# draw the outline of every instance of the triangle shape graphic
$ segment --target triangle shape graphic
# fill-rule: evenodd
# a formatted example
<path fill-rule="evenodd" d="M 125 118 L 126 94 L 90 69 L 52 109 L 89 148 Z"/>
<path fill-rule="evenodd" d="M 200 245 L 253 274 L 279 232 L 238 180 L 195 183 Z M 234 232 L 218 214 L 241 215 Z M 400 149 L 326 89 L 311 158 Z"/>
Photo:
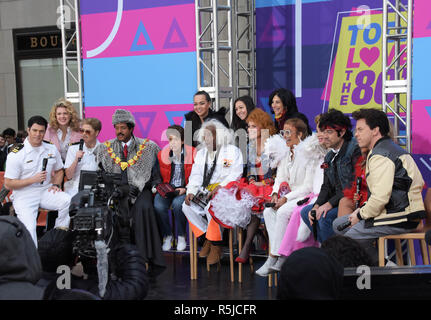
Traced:
<path fill-rule="evenodd" d="M 281 41 L 285 40 L 285 36 L 274 14 L 275 13 L 271 13 L 270 19 L 269 19 L 259 40 L 261 42 L 268 42 Z"/>
<path fill-rule="evenodd" d="M 426 106 L 425 108 L 427 111 L 429 116 L 431 117 L 431 106 Z"/>
<path fill-rule="evenodd" d="M 136 32 L 130 51 L 145 51 L 154 50 L 154 47 L 142 21 L 140 21 L 140 23 Z M 141 34 L 144 38 L 146 43 L 144 44 L 137 44 L 144 42 L 141 40 Z"/>
<path fill-rule="evenodd" d="M 146 138 L 149 134 L 151 130 L 154 121 L 157 113 L 155 112 L 134 112 L 132 113 L 136 120 L 136 122 L 141 132 L 141 137 Z"/>
<path fill-rule="evenodd" d="M 164 42 L 163 49 L 181 48 L 189 46 L 182 31 L 180 28 L 176 18 L 174 18 L 170 27 L 166 38 Z M 174 42 L 172 38 L 178 39 L 178 40 Z"/>
<path fill-rule="evenodd" d="M 139 46 L 147 45 L 148 43 L 147 44 L 147 39 L 142 35 L 144 34 L 140 34 L 137 42 L 136 45 Z"/>
<path fill-rule="evenodd" d="M 168 120 L 170 125 L 178 124 L 179 125 L 183 127 L 184 127 L 185 116 L 184 118 L 185 113 L 190 112 L 188 111 L 165 111 L 165 114 Z"/>

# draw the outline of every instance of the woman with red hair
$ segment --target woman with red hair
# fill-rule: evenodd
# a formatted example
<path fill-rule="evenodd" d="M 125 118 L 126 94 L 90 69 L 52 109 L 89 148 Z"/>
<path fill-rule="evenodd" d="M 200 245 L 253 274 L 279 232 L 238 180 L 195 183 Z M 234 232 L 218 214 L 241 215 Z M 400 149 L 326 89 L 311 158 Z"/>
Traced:
<path fill-rule="evenodd" d="M 249 139 L 247 154 L 247 176 L 242 178 L 239 182 L 235 181 L 231 182 L 224 188 L 219 190 L 213 199 L 210 211 L 218 222 L 225 227 L 230 228 L 237 226 L 247 230 L 247 236 L 242 250 L 236 261 L 242 263 L 246 262 L 248 258 L 252 241 L 259 226 L 264 203 L 270 201 L 275 175 L 275 167 L 270 166 L 270 159 L 268 155 L 264 153 L 265 142 L 272 136 L 277 133 L 270 115 L 260 109 L 256 108 L 248 115 L 246 120 Z M 229 206 L 225 205 L 229 202 Z"/>

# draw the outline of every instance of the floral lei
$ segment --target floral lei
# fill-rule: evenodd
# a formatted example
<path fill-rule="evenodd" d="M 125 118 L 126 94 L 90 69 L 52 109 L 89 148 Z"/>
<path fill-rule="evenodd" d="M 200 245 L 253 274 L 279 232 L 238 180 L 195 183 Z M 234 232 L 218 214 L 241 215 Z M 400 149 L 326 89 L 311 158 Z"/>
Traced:
<path fill-rule="evenodd" d="M 146 147 L 146 143 L 148 142 L 148 139 L 144 139 L 143 143 L 139 145 L 138 151 L 137 151 L 136 155 L 132 157 L 132 158 L 125 162 L 121 161 L 121 159 L 114 153 L 112 147 L 111 149 L 111 144 L 108 140 L 104 143 L 107 148 L 107 151 L 110 156 L 114 161 L 114 162 L 120 166 L 123 171 L 129 167 L 134 165 L 142 155 L 143 151 Z"/>

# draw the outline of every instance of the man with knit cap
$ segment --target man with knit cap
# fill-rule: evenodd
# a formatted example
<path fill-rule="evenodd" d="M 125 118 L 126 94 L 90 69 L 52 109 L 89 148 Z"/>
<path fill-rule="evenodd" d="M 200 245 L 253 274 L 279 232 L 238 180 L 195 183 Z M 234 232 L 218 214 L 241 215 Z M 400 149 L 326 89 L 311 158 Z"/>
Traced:
<path fill-rule="evenodd" d="M 140 252 L 149 266 L 164 267 L 165 265 L 157 223 L 152 201 L 151 189 L 161 182 L 157 157 L 160 148 L 152 141 L 135 137 L 133 133 L 135 125 L 135 119 L 129 111 L 118 108 L 111 119 L 115 129 L 116 138 L 99 145 L 94 152 L 96 157 L 96 162 L 106 171 L 112 173 L 121 173 L 123 185 L 129 185 L 129 216 L 120 218 L 121 229 L 121 239 L 127 241 L 127 232 L 124 238 L 125 230 L 132 225 L 131 242 L 136 244 Z M 127 213 L 127 209 L 123 211 Z"/>

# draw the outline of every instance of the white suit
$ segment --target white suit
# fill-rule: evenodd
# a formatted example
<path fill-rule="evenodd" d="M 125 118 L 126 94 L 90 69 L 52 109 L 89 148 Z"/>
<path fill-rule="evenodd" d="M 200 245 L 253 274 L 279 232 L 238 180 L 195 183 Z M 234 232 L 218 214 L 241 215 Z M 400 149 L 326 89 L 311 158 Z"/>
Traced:
<path fill-rule="evenodd" d="M 297 206 L 297 202 L 310 194 L 313 190 L 313 182 L 315 174 L 315 170 L 317 165 L 316 160 L 312 158 L 306 150 L 309 144 L 314 144 L 318 143 L 314 134 L 299 143 L 294 149 L 293 161 L 290 156 L 281 161 L 277 169 L 277 174 L 273 188 L 273 193 L 277 193 L 282 182 L 288 182 L 291 191 L 284 196 L 288 201 L 277 210 L 270 208 L 266 208 L 263 213 L 266 227 L 268 232 L 271 250 L 271 255 L 278 256 L 278 251 L 292 213 Z"/>
<path fill-rule="evenodd" d="M 38 147 L 33 147 L 26 138 L 23 148 L 16 152 L 12 151 L 8 156 L 6 165 L 5 178 L 12 179 L 27 179 L 42 171 L 42 164 L 44 158 L 48 159 L 46 168 L 47 176 L 47 180 L 42 183 L 35 183 L 14 191 L 12 195 L 14 209 L 18 217 L 26 227 L 30 233 L 37 248 L 36 221 L 39 207 L 49 210 L 58 210 L 58 217 L 55 223 L 55 227 L 64 227 L 68 228 L 70 220 L 69 215 L 69 208 L 71 196 L 64 192 L 48 192 L 49 187 L 52 186 L 51 180 L 52 172 L 63 168 L 63 163 L 60 154 L 54 145 L 44 142 Z"/>

